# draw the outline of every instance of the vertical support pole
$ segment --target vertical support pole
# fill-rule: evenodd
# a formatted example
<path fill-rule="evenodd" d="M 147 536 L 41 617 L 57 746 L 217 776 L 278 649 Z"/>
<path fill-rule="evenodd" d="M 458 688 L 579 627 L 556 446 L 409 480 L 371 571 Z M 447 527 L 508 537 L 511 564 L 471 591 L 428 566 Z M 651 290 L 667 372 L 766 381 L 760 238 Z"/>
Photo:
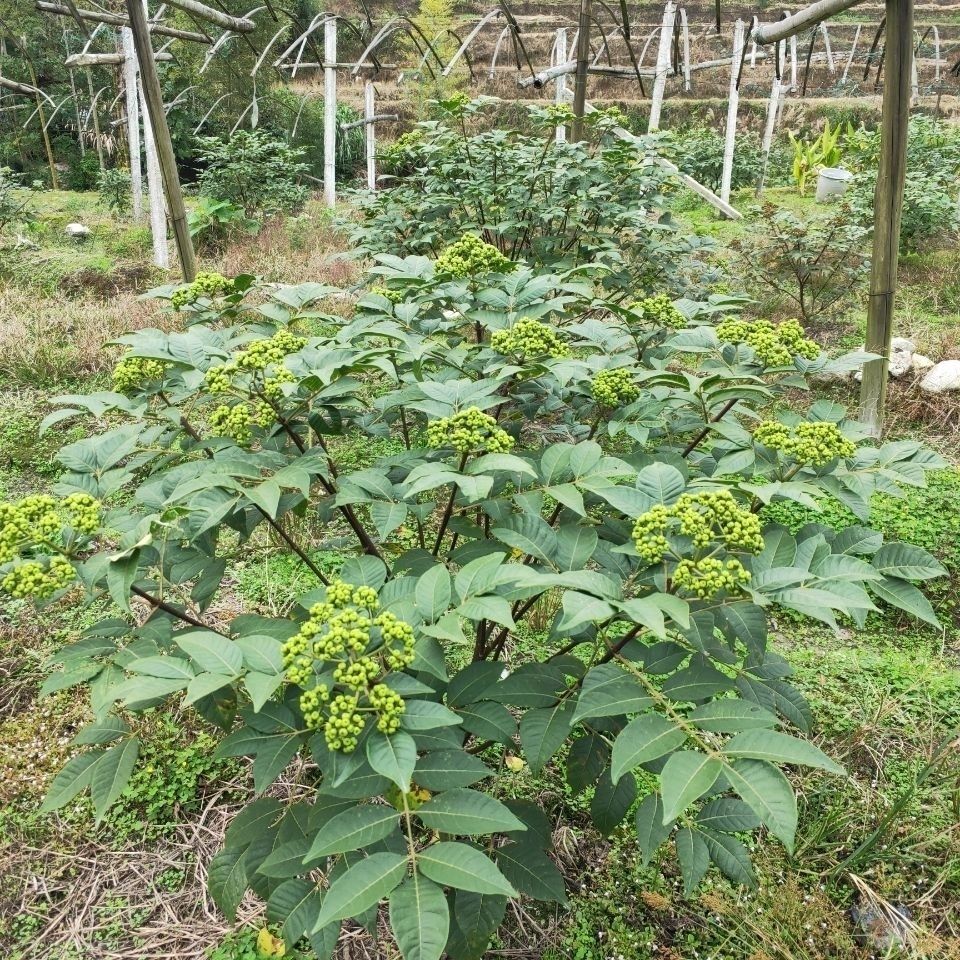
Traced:
<path fill-rule="evenodd" d="M 557 28 L 554 50 L 555 63 L 559 66 L 566 63 L 568 58 L 567 33 L 566 28 Z M 557 105 L 567 104 L 567 74 L 562 74 L 555 79 L 555 101 Z M 555 131 L 555 142 L 559 144 L 566 142 L 567 130 L 565 125 L 559 124 Z"/>
<path fill-rule="evenodd" d="M 91 117 L 94 132 L 95 142 L 98 158 L 99 166 L 101 173 L 106 169 L 103 145 L 99 120 L 99 116 L 94 89 L 91 70 L 88 66 L 85 71 L 90 104 Z"/>
<path fill-rule="evenodd" d="M 911 57 L 911 97 L 910 104 L 911 106 L 919 99 L 919 76 L 916 52 L 915 50 Z"/>
<path fill-rule="evenodd" d="M 763 156 L 761 172 L 756 191 L 757 198 L 761 197 L 763 191 L 776 120 L 779 108 L 781 81 L 779 77 L 775 75 L 772 82 L 768 105 L 768 109 L 761 147 Z"/>
<path fill-rule="evenodd" d="M 328 207 L 333 207 L 336 202 L 336 101 L 337 92 L 336 73 L 337 45 L 337 22 L 335 16 L 328 16 L 324 23 L 324 198 Z"/>
<path fill-rule="evenodd" d="M 376 139 L 374 118 L 375 114 L 375 88 L 372 80 L 367 80 L 364 89 L 364 108 L 367 182 L 368 190 L 375 191 L 377 186 L 376 175 Z"/>
<path fill-rule="evenodd" d="M 144 152 L 146 159 L 147 182 L 149 203 L 149 217 L 150 221 L 154 264 L 164 269 L 169 269 L 169 256 L 167 244 L 167 222 L 162 180 L 156 144 L 149 113 L 144 100 L 143 111 Z"/>
<path fill-rule="evenodd" d="M 913 52 L 913 0 L 886 0 L 885 54 L 880 157 L 874 205 L 874 230 L 866 342 L 866 351 L 881 355 L 879 359 L 864 364 L 860 398 L 860 419 L 872 436 L 881 436 L 884 424 L 890 347 L 892 338 L 900 236 L 900 228 L 906 167 L 910 90 L 909 66 Z"/>
<path fill-rule="evenodd" d="M 940 50 L 940 37 L 938 27 L 933 25 L 932 30 L 934 42 L 935 72 L 935 82 L 939 84 L 941 77 Z"/>
<path fill-rule="evenodd" d="M 155 141 L 171 221 L 184 280 L 190 282 L 196 277 L 196 262 L 175 157 L 164 108 L 162 93 L 150 37 L 146 12 L 141 0 L 125 0 L 136 53 L 140 64 L 142 89 Z"/>
<path fill-rule="evenodd" d="M 121 41 L 124 58 L 123 65 L 123 73 L 127 121 L 127 138 L 132 200 L 132 216 L 137 223 L 143 219 L 143 182 L 141 162 L 139 102 L 138 91 L 138 59 L 131 28 L 123 27 L 121 31 Z"/>
<path fill-rule="evenodd" d="M 587 73 L 590 55 L 591 11 L 591 0 L 580 0 L 579 22 L 578 26 L 576 55 L 576 66 L 573 109 L 574 113 L 574 120 L 571 127 L 571 139 L 575 142 L 582 140 L 587 87 Z"/>
<path fill-rule="evenodd" d="M 731 188 L 739 101 L 738 76 L 743 55 L 745 39 L 744 21 L 737 19 L 734 25 L 731 71 L 728 99 L 728 108 L 720 196 L 724 202 L 729 203 Z"/>
<path fill-rule="evenodd" d="M 796 33 L 790 37 L 790 50 L 791 90 L 797 90 L 798 86 L 798 43 Z"/>
<path fill-rule="evenodd" d="M 670 69 L 670 49 L 676 14 L 676 8 L 672 0 L 668 0 L 665 6 L 661 25 L 650 111 L 648 127 L 648 133 L 659 129 L 660 120 L 667 76 Z"/>
<path fill-rule="evenodd" d="M 680 15 L 683 41 L 683 65 L 684 87 L 684 92 L 691 92 L 690 47 L 690 41 L 688 20 L 685 8 L 680 8 L 679 15 Z"/>

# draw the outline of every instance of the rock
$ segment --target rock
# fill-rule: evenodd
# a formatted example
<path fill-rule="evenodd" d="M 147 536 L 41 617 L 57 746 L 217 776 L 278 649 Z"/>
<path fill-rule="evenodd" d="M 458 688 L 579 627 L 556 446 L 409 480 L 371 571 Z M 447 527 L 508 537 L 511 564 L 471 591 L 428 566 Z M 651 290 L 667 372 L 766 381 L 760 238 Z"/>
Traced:
<path fill-rule="evenodd" d="M 960 390 L 960 360 L 947 360 L 936 364 L 928 370 L 920 384 L 920 389 L 926 393 L 935 394 L 956 390 Z"/>
<path fill-rule="evenodd" d="M 911 370 L 915 347 L 914 341 L 901 337 L 894 337 L 891 341 L 891 348 L 888 369 L 889 377 L 899 378 L 905 375 Z M 856 381 L 861 382 L 863 376 L 862 368 L 853 375 Z M 860 349 L 865 350 L 865 345 Z"/>
<path fill-rule="evenodd" d="M 904 904 L 888 904 L 885 910 L 871 904 L 867 904 L 862 907 L 851 907 L 851 914 L 857 929 L 854 933 L 855 940 L 862 945 L 882 951 L 886 954 L 895 949 L 899 950 L 912 942 L 912 933 L 914 928 L 909 911 Z"/>
<path fill-rule="evenodd" d="M 925 373 L 936 365 L 935 361 L 919 353 L 914 353 L 912 360 L 912 371 L 918 375 Z"/>
<path fill-rule="evenodd" d="M 90 228 L 80 223 L 73 222 L 66 225 L 64 232 L 67 236 L 75 240 L 82 241 L 89 237 L 91 233 Z"/>

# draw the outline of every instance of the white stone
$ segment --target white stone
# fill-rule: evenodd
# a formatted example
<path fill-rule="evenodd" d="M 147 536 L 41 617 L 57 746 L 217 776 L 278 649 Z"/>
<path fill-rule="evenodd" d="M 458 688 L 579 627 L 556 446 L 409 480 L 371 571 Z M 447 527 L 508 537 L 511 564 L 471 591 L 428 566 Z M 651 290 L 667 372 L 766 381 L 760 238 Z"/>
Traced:
<path fill-rule="evenodd" d="M 891 347 L 888 371 L 889 377 L 899 378 L 905 375 L 911 370 L 915 346 L 914 342 L 906 338 L 896 337 L 891 340 Z M 862 382 L 863 373 L 862 367 L 852 375 L 857 382 Z M 865 344 L 860 350 L 866 350 Z"/>
<path fill-rule="evenodd" d="M 912 358 L 912 369 L 914 373 L 918 375 L 924 373 L 932 368 L 936 365 L 935 361 L 924 355 L 915 352 Z"/>
<path fill-rule="evenodd" d="M 928 371 L 920 384 L 920 389 L 927 393 L 936 394 L 960 389 L 960 360 L 947 360 L 936 364 Z"/>
<path fill-rule="evenodd" d="M 90 228 L 77 222 L 73 222 L 66 225 L 64 232 L 67 236 L 77 240 L 82 240 L 87 238 L 91 232 Z"/>
<path fill-rule="evenodd" d="M 916 347 L 914 342 L 906 338 L 900 337 L 894 337 L 891 341 L 891 352 L 904 352 L 912 354 L 915 351 Z"/>

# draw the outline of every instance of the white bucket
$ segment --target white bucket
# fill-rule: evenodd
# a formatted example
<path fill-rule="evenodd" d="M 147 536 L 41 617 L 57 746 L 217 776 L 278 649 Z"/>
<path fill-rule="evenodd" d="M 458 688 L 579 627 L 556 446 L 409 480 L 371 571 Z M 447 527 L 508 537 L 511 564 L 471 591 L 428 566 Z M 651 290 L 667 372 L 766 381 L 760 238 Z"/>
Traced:
<path fill-rule="evenodd" d="M 822 168 L 818 174 L 816 197 L 817 202 L 823 202 L 844 193 L 853 177 L 852 173 L 842 168 Z"/>

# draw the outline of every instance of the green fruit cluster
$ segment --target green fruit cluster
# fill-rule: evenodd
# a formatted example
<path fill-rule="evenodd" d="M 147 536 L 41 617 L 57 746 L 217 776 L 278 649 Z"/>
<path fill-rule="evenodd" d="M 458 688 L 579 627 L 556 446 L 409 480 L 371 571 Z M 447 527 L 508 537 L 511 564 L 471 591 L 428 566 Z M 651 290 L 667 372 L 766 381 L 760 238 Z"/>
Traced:
<path fill-rule="evenodd" d="M 18 564 L 8 571 L 0 582 L 0 588 L 12 597 L 19 599 L 28 598 L 47 599 L 59 590 L 69 585 L 75 578 L 74 568 L 68 559 L 58 554 L 47 558 L 46 565 L 37 560 L 29 560 Z"/>
<path fill-rule="evenodd" d="M 505 273 L 512 270 L 515 264 L 500 253 L 496 247 L 485 242 L 473 234 L 464 234 L 460 239 L 444 249 L 436 260 L 436 273 L 461 278 L 473 277 L 493 273 Z"/>
<path fill-rule="evenodd" d="M 217 272 L 199 272 L 193 282 L 176 290 L 171 297 L 171 305 L 177 310 L 194 303 L 202 297 L 209 298 L 229 292 L 233 286 L 233 281 L 229 280 Z"/>
<path fill-rule="evenodd" d="M 503 429 L 498 427 L 495 418 L 475 407 L 470 407 L 453 415 L 430 422 L 427 427 L 427 441 L 429 446 L 436 449 L 451 447 L 459 453 L 495 452 L 507 452 L 514 446 L 514 440 Z"/>
<path fill-rule="evenodd" d="M 755 441 L 769 448 L 783 453 L 799 463 L 821 467 L 835 459 L 852 457 L 856 452 L 856 445 L 844 436 L 836 424 L 828 422 L 801 422 L 792 429 L 786 425 L 775 421 L 764 421 L 757 426 L 753 434 Z"/>
<path fill-rule="evenodd" d="M 261 394 L 274 404 L 279 403 L 284 394 L 284 386 L 295 382 L 295 376 L 283 364 L 284 358 L 304 348 L 306 340 L 291 333 L 287 330 L 280 330 L 273 337 L 253 341 L 244 349 L 235 353 L 229 362 L 207 369 L 205 376 L 205 385 L 210 394 L 233 392 L 249 396 Z M 267 414 L 267 409 L 259 408 L 252 414 L 254 420 L 262 426 L 267 426 L 274 421 L 273 413 Z M 251 375 L 253 379 L 252 385 L 248 379 Z"/>
<path fill-rule="evenodd" d="M 404 290 L 397 289 L 393 289 L 383 284 L 375 284 L 370 287 L 369 293 L 379 295 L 385 298 L 395 305 L 404 301 L 406 295 Z"/>
<path fill-rule="evenodd" d="M 367 586 L 355 587 L 339 580 L 328 585 L 324 600 L 312 606 L 298 633 L 283 644 L 282 653 L 287 680 L 304 689 L 300 703 L 307 729 L 323 729 L 330 749 L 351 753 L 364 726 L 366 713 L 375 715 L 378 729 L 385 733 L 396 732 L 405 707 L 402 699 L 382 682 L 387 672 L 403 670 L 413 662 L 414 635 L 412 627 L 389 612 L 380 612 L 376 591 Z"/>
<path fill-rule="evenodd" d="M 533 319 L 521 318 L 511 328 L 494 332 L 491 337 L 491 348 L 504 355 L 531 358 L 561 358 L 569 355 L 569 348 L 554 329 Z"/>
<path fill-rule="evenodd" d="M 94 533 L 100 524 L 101 503 L 87 493 L 74 493 L 61 500 L 45 494 L 32 495 L 15 502 L 0 502 L 0 563 L 7 563 L 19 556 L 25 549 L 33 550 L 39 547 L 41 550 L 58 549 L 62 543 L 62 536 L 66 528 L 86 536 Z"/>
<path fill-rule="evenodd" d="M 750 321 L 729 316 L 717 326 L 717 336 L 723 342 L 738 344 L 744 343 L 751 347 L 759 360 L 768 366 L 786 366 L 792 364 L 794 357 L 799 356 L 813 361 L 819 356 L 820 350 L 818 344 L 804 336 L 804 331 L 798 320 L 788 320 L 776 325 L 765 319 Z"/>
<path fill-rule="evenodd" d="M 732 557 L 724 561 L 715 557 L 708 556 L 696 560 L 683 558 L 677 565 L 673 574 L 672 581 L 674 586 L 694 595 L 700 599 L 711 599 L 722 591 L 733 593 L 739 592 L 740 588 L 750 582 L 751 576 L 740 561 Z"/>
<path fill-rule="evenodd" d="M 653 326 L 672 329 L 684 329 L 687 324 L 687 319 L 675 306 L 672 300 L 665 294 L 660 294 L 644 298 L 638 301 L 633 305 L 633 309 L 642 312 L 644 319 L 650 322 Z"/>
<path fill-rule="evenodd" d="M 324 725 L 324 736 L 329 749 L 344 753 L 351 753 L 355 750 L 366 723 L 363 713 L 358 710 L 358 697 L 342 694 L 333 698 L 329 705 L 329 716 Z"/>
<path fill-rule="evenodd" d="M 209 418 L 210 431 L 216 436 L 229 437 L 239 446 L 249 446 L 253 440 L 252 427 L 256 426 L 265 429 L 274 422 L 275 414 L 270 405 L 261 401 L 250 403 L 239 403 L 232 405 L 223 404 L 214 409 Z"/>
<path fill-rule="evenodd" d="M 141 390 L 151 383 L 160 381 L 170 364 L 152 359 L 133 356 L 128 356 L 121 359 L 114 368 L 112 375 L 114 389 L 118 392 L 127 394 Z"/>
<path fill-rule="evenodd" d="M 683 494 L 672 506 L 657 505 L 636 519 L 632 535 L 638 554 L 648 564 L 658 563 L 671 548 L 666 534 L 673 532 L 689 538 L 694 548 L 698 550 L 717 544 L 731 550 L 757 554 L 764 548 L 761 521 L 757 516 L 740 505 L 728 490 L 695 494 Z"/>
<path fill-rule="evenodd" d="M 571 107 L 567 104 L 551 104 L 543 109 L 543 123 L 553 126 L 568 125 L 572 123 L 575 115 Z"/>
<path fill-rule="evenodd" d="M 626 405 L 636 400 L 640 394 L 640 388 L 634 383 L 631 371 L 623 367 L 619 368 L 600 370 L 595 374 L 591 383 L 591 393 L 596 402 L 611 409 Z"/>

